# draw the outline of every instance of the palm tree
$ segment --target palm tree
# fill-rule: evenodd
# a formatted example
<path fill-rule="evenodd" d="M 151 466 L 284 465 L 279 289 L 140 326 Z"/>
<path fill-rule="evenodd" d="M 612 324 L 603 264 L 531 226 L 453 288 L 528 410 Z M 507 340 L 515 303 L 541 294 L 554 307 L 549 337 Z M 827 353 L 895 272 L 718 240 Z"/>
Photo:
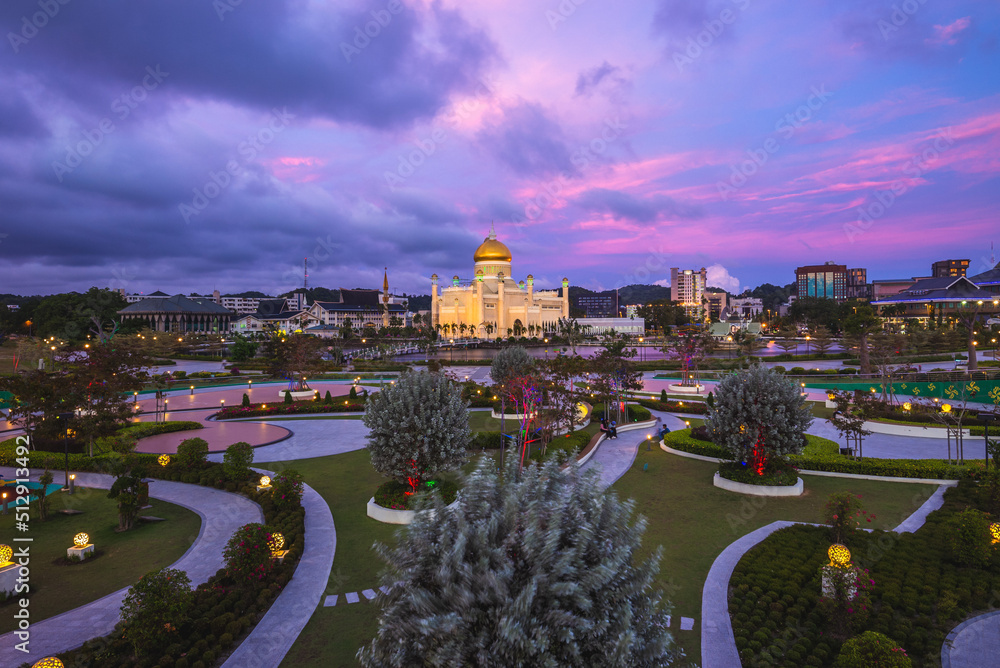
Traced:
<path fill-rule="evenodd" d="M 461 323 L 459 326 L 459 330 L 460 330 L 462 336 L 465 337 L 465 335 L 468 329 L 467 325 L 465 323 Z"/>

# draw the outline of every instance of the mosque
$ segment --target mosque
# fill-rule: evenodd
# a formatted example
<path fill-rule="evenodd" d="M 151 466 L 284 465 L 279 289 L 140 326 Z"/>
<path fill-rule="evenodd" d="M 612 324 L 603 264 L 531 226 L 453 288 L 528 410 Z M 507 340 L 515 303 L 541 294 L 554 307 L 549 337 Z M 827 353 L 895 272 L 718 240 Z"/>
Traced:
<path fill-rule="evenodd" d="M 563 277 L 561 296 L 559 290 L 535 290 L 531 273 L 519 283 L 512 278 L 512 256 L 508 247 L 497 239 L 495 230 L 491 224 L 490 234 L 474 253 L 474 279 L 470 281 L 454 276 L 451 285 L 440 288 L 437 274 L 432 275 L 431 312 L 431 325 L 446 327 L 454 334 L 468 331 L 470 335 L 489 338 L 511 334 L 532 336 L 555 330 L 559 319 L 569 317 L 569 279 Z"/>

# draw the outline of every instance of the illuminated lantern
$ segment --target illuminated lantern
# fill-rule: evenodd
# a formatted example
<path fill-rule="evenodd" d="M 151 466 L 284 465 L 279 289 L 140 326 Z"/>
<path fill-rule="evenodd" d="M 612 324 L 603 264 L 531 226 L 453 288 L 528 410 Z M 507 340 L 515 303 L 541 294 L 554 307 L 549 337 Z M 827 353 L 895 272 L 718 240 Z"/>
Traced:
<path fill-rule="evenodd" d="M 170 455 L 164 454 L 159 456 L 157 460 L 159 464 L 163 467 L 168 466 L 171 460 Z"/>
<path fill-rule="evenodd" d="M 273 554 L 276 554 L 280 552 L 284 546 L 285 542 L 283 535 L 277 532 L 272 534 L 268 542 L 268 546 Z"/>
<path fill-rule="evenodd" d="M 46 657 L 33 664 L 32 668 L 64 668 L 64 665 L 62 661 L 56 657 Z"/>
<path fill-rule="evenodd" d="M 836 395 L 832 393 L 829 393 L 828 396 L 828 400 L 831 401 L 835 401 L 836 399 Z"/>
<path fill-rule="evenodd" d="M 266 487 L 270 485 L 271 481 L 270 477 L 265 475 L 261 477 L 259 481 L 259 485 L 262 487 Z"/>
<path fill-rule="evenodd" d="M 11 547 L 7 545 L 0 545 L 0 565 L 4 565 L 10 562 L 13 555 L 13 551 Z"/>
<path fill-rule="evenodd" d="M 830 566 L 838 568 L 847 568 L 850 564 L 851 554 L 848 548 L 841 544 L 834 544 L 829 548 L 828 553 L 830 560 Z"/>
<path fill-rule="evenodd" d="M 912 407 L 912 406 L 911 402 L 905 402 L 903 405 L 903 410 L 906 411 L 910 411 Z"/>
<path fill-rule="evenodd" d="M 1000 543 L 1000 523 L 992 523 L 989 528 L 990 532 L 992 536 L 992 543 L 995 544 Z M 11 549 L 5 546 L 0 546 L 0 561 L 3 557 L 3 549 Z"/>
<path fill-rule="evenodd" d="M 78 547 L 84 547 L 89 544 L 89 534 L 81 532 L 74 536 L 74 544 Z"/>
<path fill-rule="evenodd" d="M 946 413 L 950 413 L 952 409 L 951 405 L 946 403 L 942 405 L 941 410 Z"/>

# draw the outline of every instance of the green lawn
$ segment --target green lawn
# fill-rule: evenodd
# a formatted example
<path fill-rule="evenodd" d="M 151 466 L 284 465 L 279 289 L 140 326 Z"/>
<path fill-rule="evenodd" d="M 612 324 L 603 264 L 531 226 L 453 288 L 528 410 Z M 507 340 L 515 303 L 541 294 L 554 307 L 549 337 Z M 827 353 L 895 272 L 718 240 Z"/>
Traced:
<path fill-rule="evenodd" d="M 30 545 L 30 580 L 34 590 L 31 595 L 31 620 L 36 622 L 98 599 L 119 589 L 133 584 L 144 574 L 170 565 L 183 555 L 198 536 L 202 521 L 197 514 L 182 507 L 151 499 L 152 508 L 144 510 L 142 514 L 165 518 L 166 522 L 140 523 L 130 532 L 115 533 L 118 520 L 116 502 L 107 498 L 107 490 L 92 490 L 78 487 L 74 495 L 58 492 L 52 493 L 49 520 L 40 522 L 33 504 L 28 532 L 14 532 L 14 512 L 0 518 L 0 542 L 18 547 L 11 539 L 15 536 L 32 538 Z M 97 558 L 74 565 L 57 565 L 58 558 L 66 556 L 66 549 L 72 545 L 74 534 L 85 531 L 100 554 Z M 10 614 L 2 613 L 0 617 L 0 634 L 14 630 L 16 625 Z M 68 516 L 58 512 L 64 508 L 81 510 L 84 514 Z"/>
<path fill-rule="evenodd" d="M 621 496 L 635 499 L 637 510 L 649 519 L 644 549 L 664 545 L 660 582 L 674 604 L 674 619 L 685 616 L 701 621 L 700 606 L 701 590 L 712 561 L 728 545 L 742 535 L 776 520 L 819 522 L 829 493 L 847 490 L 863 495 L 866 507 L 878 516 L 874 526 L 891 529 L 916 509 L 936 488 L 928 485 L 874 482 L 810 476 L 806 480 L 806 494 L 796 499 L 752 499 L 714 488 L 711 482 L 716 465 L 640 448 L 631 470 L 612 487 Z M 363 450 L 296 463 L 306 480 L 329 502 L 337 528 L 337 548 L 326 594 L 341 594 L 376 587 L 382 562 L 370 549 L 374 541 L 391 541 L 397 528 L 367 518 L 364 506 L 383 479 L 371 468 L 368 453 Z M 304 666 L 355 666 L 354 653 L 377 631 L 377 608 L 362 597 L 361 603 L 346 605 L 342 599 L 334 608 L 319 607 L 281 665 L 285 668 Z M 674 634 L 691 658 L 700 657 L 700 634 L 697 623 L 694 631 Z"/>
<path fill-rule="evenodd" d="M 810 476 L 804 478 L 806 492 L 802 497 L 781 499 L 743 496 L 716 488 L 712 484 L 715 464 L 675 456 L 658 449 L 647 451 L 640 448 L 633 466 L 612 488 L 622 497 L 635 499 L 637 511 L 649 520 L 644 543 L 646 551 L 662 545 L 665 551 L 660 571 L 660 585 L 674 604 L 673 617 L 687 616 L 696 619 L 695 630 L 688 632 L 676 631 L 675 636 L 690 657 L 700 657 L 701 590 L 713 560 L 727 546 L 741 536 L 776 520 L 821 522 L 823 508 L 830 493 L 847 490 L 862 495 L 867 509 L 876 514 L 875 528 L 892 528 L 918 508 L 934 490 L 934 486 L 911 483 L 891 483 Z"/>

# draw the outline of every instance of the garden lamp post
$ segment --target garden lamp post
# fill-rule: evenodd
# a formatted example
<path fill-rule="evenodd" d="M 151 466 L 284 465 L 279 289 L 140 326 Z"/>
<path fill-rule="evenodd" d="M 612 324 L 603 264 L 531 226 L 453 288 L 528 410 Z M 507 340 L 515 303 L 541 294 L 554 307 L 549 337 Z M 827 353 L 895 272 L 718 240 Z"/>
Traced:
<path fill-rule="evenodd" d="M 73 432 L 67 425 L 73 416 L 73 412 L 57 414 L 57 418 L 62 426 L 62 435 L 64 443 L 65 467 L 65 484 L 68 489 L 69 483 L 68 449 L 69 438 Z M 44 495 L 44 490 L 41 491 Z"/>

